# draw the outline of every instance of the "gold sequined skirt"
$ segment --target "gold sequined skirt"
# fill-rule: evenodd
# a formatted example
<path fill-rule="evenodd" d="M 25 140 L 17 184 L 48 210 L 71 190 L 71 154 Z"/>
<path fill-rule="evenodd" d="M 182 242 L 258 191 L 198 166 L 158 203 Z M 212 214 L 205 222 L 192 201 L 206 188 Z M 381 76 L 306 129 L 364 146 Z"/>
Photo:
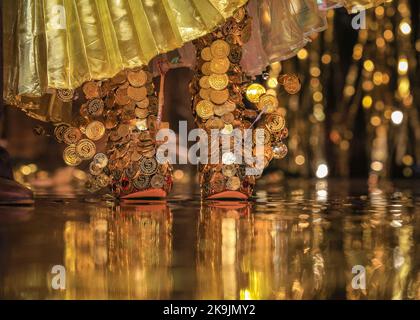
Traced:
<path fill-rule="evenodd" d="M 244 5 L 248 0 L 59 0 L 19 0 L 17 1 L 2 1 L 3 22 L 4 60 L 5 69 L 3 74 L 5 87 L 3 95 L 7 103 L 19 105 L 31 115 L 41 120 L 61 121 L 69 111 L 63 109 L 72 107 L 70 102 L 56 104 L 54 89 L 74 89 L 80 87 L 85 81 L 110 78 L 123 69 L 138 67 L 146 64 L 155 56 L 180 47 L 185 43 L 202 36 L 208 33 L 221 24 L 238 8 Z"/>

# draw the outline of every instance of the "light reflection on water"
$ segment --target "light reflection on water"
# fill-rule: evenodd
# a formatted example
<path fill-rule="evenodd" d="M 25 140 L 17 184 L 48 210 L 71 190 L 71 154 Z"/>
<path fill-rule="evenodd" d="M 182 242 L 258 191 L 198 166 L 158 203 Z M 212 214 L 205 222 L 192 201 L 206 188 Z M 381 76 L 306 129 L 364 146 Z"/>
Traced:
<path fill-rule="evenodd" d="M 178 193 L 173 200 L 151 204 L 139 203 L 116 206 L 106 203 L 89 203 L 69 198 L 63 202 L 50 199 L 40 199 L 34 209 L 0 208 L 0 298 L 83 299 L 325 299 L 420 299 L 420 252 L 419 247 L 420 221 L 419 182 L 396 186 L 390 183 L 368 189 L 364 182 L 311 182 L 302 180 L 289 182 L 282 186 L 274 184 L 260 186 L 255 198 L 249 203 L 220 202 L 204 203 L 192 199 L 190 194 Z M 67 270 L 66 289 L 59 292 L 51 288 L 51 267 L 57 264 L 63 264 Z M 366 271 L 366 289 L 353 288 L 353 266 L 363 266 Z"/>

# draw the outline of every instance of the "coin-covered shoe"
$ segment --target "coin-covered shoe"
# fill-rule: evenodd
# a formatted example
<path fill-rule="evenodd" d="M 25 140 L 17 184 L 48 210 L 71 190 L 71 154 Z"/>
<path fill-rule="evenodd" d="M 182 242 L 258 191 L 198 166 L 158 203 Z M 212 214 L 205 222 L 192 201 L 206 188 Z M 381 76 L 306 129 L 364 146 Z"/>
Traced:
<path fill-rule="evenodd" d="M 94 192 L 108 188 L 117 198 L 165 198 L 172 187 L 172 167 L 168 164 L 160 164 L 156 159 L 156 135 L 158 128 L 157 116 L 158 112 L 158 101 L 152 80 L 152 76 L 145 67 L 122 71 L 111 79 L 103 81 L 88 81 L 82 87 L 84 103 L 80 106 L 80 114 L 75 119 L 73 125 L 61 124 L 57 125 L 54 132 L 57 140 L 68 145 L 64 152 L 64 161 L 71 166 L 77 166 L 83 161 L 89 161 L 89 178 L 87 182 L 87 190 Z"/>
<path fill-rule="evenodd" d="M 269 91 L 261 84 L 253 83 L 242 70 L 240 63 L 242 55 L 242 46 L 249 40 L 251 33 L 251 19 L 244 8 L 240 8 L 221 28 L 193 42 L 197 50 L 197 67 L 190 88 L 192 95 L 192 109 L 198 126 L 206 131 L 209 137 L 207 162 L 200 165 L 199 176 L 202 197 L 208 199 L 247 199 L 252 195 L 256 179 L 261 175 L 262 171 L 274 157 L 281 158 L 287 154 L 287 148 L 282 141 L 287 135 L 285 120 L 278 107 L 279 103 L 274 89 Z"/>

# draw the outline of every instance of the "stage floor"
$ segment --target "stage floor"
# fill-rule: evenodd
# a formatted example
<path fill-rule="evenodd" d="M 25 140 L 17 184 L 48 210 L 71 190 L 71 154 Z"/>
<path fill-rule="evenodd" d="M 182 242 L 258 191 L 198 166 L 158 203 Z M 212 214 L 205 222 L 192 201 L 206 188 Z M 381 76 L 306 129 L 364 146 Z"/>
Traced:
<path fill-rule="evenodd" d="M 0 298 L 21 299 L 420 299 L 420 182 L 389 182 L 369 189 L 365 181 L 324 181 L 288 180 L 284 182 L 262 182 L 251 202 L 200 202 L 197 186 L 180 186 L 167 202 L 116 204 L 84 197 L 71 198 L 45 194 L 38 197 L 33 207 L 0 207 Z"/>

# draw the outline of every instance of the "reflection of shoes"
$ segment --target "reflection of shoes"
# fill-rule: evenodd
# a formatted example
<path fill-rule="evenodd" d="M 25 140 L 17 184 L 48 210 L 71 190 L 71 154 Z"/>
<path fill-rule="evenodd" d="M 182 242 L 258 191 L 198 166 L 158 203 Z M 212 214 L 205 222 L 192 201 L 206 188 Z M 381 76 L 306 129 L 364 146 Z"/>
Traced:
<path fill-rule="evenodd" d="M 33 192 L 20 184 L 10 179 L 0 178 L 0 205 L 29 205 L 33 204 Z"/>

